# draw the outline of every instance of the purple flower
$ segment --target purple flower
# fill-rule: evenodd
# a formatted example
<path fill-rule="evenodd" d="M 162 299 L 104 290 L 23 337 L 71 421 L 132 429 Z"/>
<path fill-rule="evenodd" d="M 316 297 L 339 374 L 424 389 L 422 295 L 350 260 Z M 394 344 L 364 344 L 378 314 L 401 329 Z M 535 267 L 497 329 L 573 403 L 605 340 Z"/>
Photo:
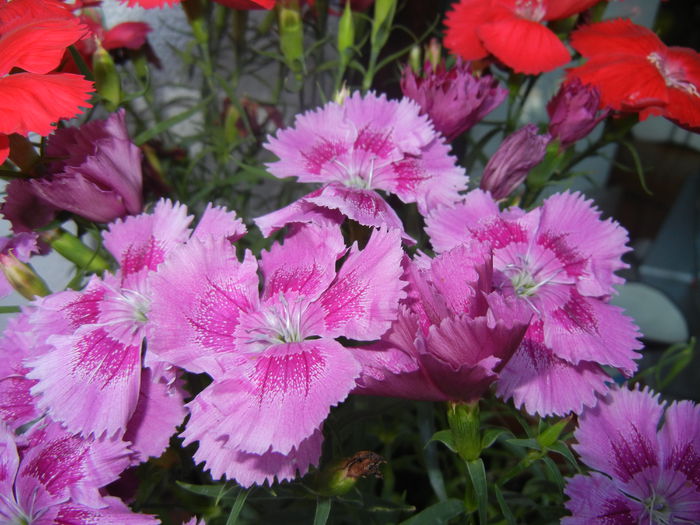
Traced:
<path fill-rule="evenodd" d="M 408 398 L 421 400 L 473 402 L 498 378 L 498 373 L 516 350 L 524 335 L 532 313 L 516 301 L 508 301 L 498 292 L 493 292 L 492 277 L 492 257 L 488 247 L 476 242 L 458 246 L 432 259 L 421 259 L 408 265 L 409 297 L 403 304 L 396 322 L 379 343 L 363 348 L 354 349 L 354 353 L 364 367 L 355 393 Z"/>
<path fill-rule="evenodd" d="M 488 193 L 476 190 L 467 194 L 463 202 L 452 208 L 439 208 L 426 221 L 432 245 L 439 253 L 476 239 L 493 249 L 494 284 L 496 288 L 520 301 L 532 310 L 533 318 L 523 341 L 500 375 L 497 392 L 506 399 L 513 397 L 517 406 L 523 405 L 529 413 L 562 415 L 596 403 L 596 392 L 605 393 L 610 378 L 599 365 L 613 366 L 630 375 L 637 367 L 638 332 L 631 319 L 623 315 L 621 309 L 609 304 L 609 297 L 614 291 L 613 285 L 624 281 L 613 273 L 624 266 L 620 256 L 627 251 L 627 234 L 616 222 L 600 220 L 599 212 L 579 194 L 564 193 L 552 196 L 540 207 L 528 212 L 514 207 L 501 212 L 498 205 Z"/>
<path fill-rule="evenodd" d="M 551 138 L 547 135 L 538 135 L 537 125 L 529 124 L 505 138 L 484 169 L 480 183 L 480 188 L 491 192 L 494 198 L 498 200 L 506 197 L 524 181 L 531 169 L 542 161 L 545 155 L 547 145 Z"/>
<path fill-rule="evenodd" d="M 0 422 L 0 522 L 5 523 L 47 524 L 52 523 L 93 523 L 106 525 L 110 523 L 132 523 L 136 525 L 150 525 L 158 523 L 152 516 L 134 514 L 120 499 L 101 495 L 100 489 L 115 480 L 130 463 L 130 452 L 125 441 L 105 439 L 85 439 L 70 434 L 55 423 L 44 420 L 18 438 Z"/>
<path fill-rule="evenodd" d="M 419 115 L 419 106 L 407 98 L 395 101 L 370 93 L 364 96 L 356 92 L 341 104 L 329 103 L 320 109 L 297 116 L 293 127 L 281 130 L 265 146 L 281 159 L 268 165 L 270 172 L 278 178 L 295 177 L 301 182 L 322 183 L 323 187 L 285 208 L 255 220 L 265 234 L 290 222 L 306 222 L 320 217 L 321 213 L 312 213 L 312 209 L 338 210 L 347 217 L 368 226 L 402 228 L 401 221 L 376 190 L 394 194 L 407 203 L 416 202 L 422 214 L 439 205 L 451 204 L 459 198 L 458 191 L 464 189 L 468 180 L 463 170 L 457 166 L 441 136 L 435 132 L 427 117 Z"/>
<path fill-rule="evenodd" d="M 499 85 L 498 80 L 488 75 L 477 77 L 470 72 L 470 63 L 458 59 L 456 65 L 448 71 L 442 64 L 434 69 L 430 62 L 425 62 L 423 77 L 416 75 L 408 64 L 404 69 L 401 81 L 401 88 L 404 95 L 418 103 L 421 108 L 421 113 L 428 115 L 437 129 L 450 142 L 480 121 L 503 101 L 507 94 L 507 90 Z"/>
<path fill-rule="evenodd" d="M 240 263 L 232 246 L 211 237 L 205 242 L 192 242 L 175 251 L 156 276 L 151 317 L 155 327 L 148 347 L 162 359 L 193 372 L 207 372 L 214 381 L 188 405 L 192 415 L 184 434 L 186 443 L 200 441 L 195 461 L 204 461 L 214 477 L 233 477 L 242 485 L 294 478 L 319 460 L 322 434 L 320 428 L 331 407 L 344 400 L 354 386 L 361 367 L 352 354 L 335 339 L 341 337 L 360 340 L 378 339 L 395 319 L 399 300 L 402 296 L 400 236 L 398 230 L 376 230 L 362 251 L 355 245 L 348 250 L 337 226 L 305 226 L 295 229 L 292 236 L 263 253 L 259 264 L 249 251 Z M 260 294 L 258 268 L 265 284 Z M 336 263 L 345 256 L 343 265 L 336 271 Z"/>
<path fill-rule="evenodd" d="M 549 132 L 553 139 L 558 139 L 562 147 L 565 148 L 588 135 L 599 122 L 608 115 L 609 110 L 598 112 L 600 101 L 600 92 L 595 86 L 583 85 L 579 78 L 574 78 L 562 85 L 556 95 L 547 103 L 547 111 L 550 117 Z"/>
<path fill-rule="evenodd" d="M 24 231 L 41 226 L 49 222 L 57 210 L 66 210 L 96 222 L 108 222 L 116 218 L 141 212 L 142 205 L 141 151 L 130 141 L 125 123 L 125 113 L 122 109 L 105 120 L 90 122 L 78 128 L 63 128 L 56 131 L 48 138 L 46 152 L 47 156 L 55 159 L 47 165 L 44 173 L 37 177 L 24 180 L 11 181 L 7 198 L 2 212 L 13 224 L 14 231 Z M 33 217 L 36 208 L 29 210 L 29 206 L 36 206 L 37 199 L 45 209 L 40 218 Z"/>
<path fill-rule="evenodd" d="M 579 421 L 579 427 L 574 435 L 578 443 L 574 447 L 584 463 L 596 471 L 588 475 L 577 475 L 567 481 L 565 492 L 570 499 L 565 505 L 573 516 L 562 518 L 563 525 L 585 525 L 593 523 L 628 524 L 647 523 L 652 524 L 697 523 L 700 516 L 700 406 L 688 401 L 675 402 L 664 408 L 656 395 L 646 388 L 642 390 L 612 389 L 594 408 L 585 410 Z"/>

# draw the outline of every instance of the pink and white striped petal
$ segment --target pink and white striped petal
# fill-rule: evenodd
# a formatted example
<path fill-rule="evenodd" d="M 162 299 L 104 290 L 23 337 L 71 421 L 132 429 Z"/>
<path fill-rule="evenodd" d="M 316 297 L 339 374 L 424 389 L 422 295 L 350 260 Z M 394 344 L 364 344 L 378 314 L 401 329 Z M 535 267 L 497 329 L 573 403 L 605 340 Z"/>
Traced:
<path fill-rule="evenodd" d="M 189 226 L 192 220 L 192 216 L 187 216 L 187 206 L 162 199 L 156 205 L 152 213 L 132 216 L 114 221 L 103 235 L 105 246 L 120 264 L 121 271 L 125 278 L 144 269 L 155 270 L 174 246 L 185 242 L 189 238 L 190 232 Z"/>
<path fill-rule="evenodd" d="M 106 496 L 101 499 L 99 508 L 95 508 L 70 502 L 60 505 L 51 524 L 62 525 L 79 525 L 83 524 L 96 525 L 156 525 L 162 522 L 153 516 L 135 513 L 118 498 Z"/>
<path fill-rule="evenodd" d="M 310 302 L 316 299 L 328 287 L 335 277 L 337 260 L 347 251 L 340 229 L 336 226 L 321 227 L 313 225 L 306 225 L 299 228 L 291 235 L 286 238 L 283 245 L 278 243 L 273 244 L 269 251 L 262 252 L 260 265 L 264 281 L 263 300 L 276 297 L 280 294 L 291 297 L 303 296 Z"/>
<path fill-rule="evenodd" d="M 225 208 L 209 203 L 192 234 L 192 238 L 198 238 L 202 239 L 207 236 L 224 237 L 233 243 L 245 235 L 247 230 L 241 219 L 237 218 L 236 213 Z"/>
<path fill-rule="evenodd" d="M 26 363 L 32 370 L 26 377 L 39 381 L 30 392 L 38 397 L 37 404 L 40 409 L 47 411 L 53 419 L 62 423 L 71 431 L 99 437 L 105 433 L 109 436 L 125 431 L 127 423 L 136 406 L 140 384 L 141 366 L 141 337 L 135 337 L 130 342 L 113 339 L 104 328 L 96 325 L 87 325 L 72 335 L 54 336 L 49 340 L 54 349 Z"/>
<path fill-rule="evenodd" d="M 396 230 L 375 230 L 363 250 L 358 250 L 357 245 L 353 245 L 349 254 L 332 285 L 323 293 L 318 301 L 325 313 L 325 334 L 318 334 L 333 337 L 341 336 L 364 341 L 377 339 L 388 330 L 398 314 L 398 301 L 407 295 L 403 290 L 407 282 L 401 280 L 403 252 L 401 248 L 400 232 Z"/>
<path fill-rule="evenodd" d="M 189 405 L 192 416 L 183 435 L 188 443 L 209 435 L 229 448 L 256 454 L 264 454 L 270 450 L 286 455 L 310 436 L 320 427 L 332 407 L 345 399 L 353 387 L 360 371 L 360 365 L 347 350 L 334 340 L 318 339 L 296 343 L 287 343 L 270 347 L 256 359 L 229 371 L 227 379 L 215 383 L 197 396 Z"/>
<path fill-rule="evenodd" d="M 326 208 L 313 203 L 307 200 L 308 198 L 320 195 L 323 191 L 322 187 L 302 197 L 290 204 L 282 208 L 262 216 L 255 218 L 254 221 L 265 237 L 289 224 L 314 224 L 320 226 L 339 226 L 343 222 L 345 218 L 339 210 Z"/>
<path fill-rule="evenodd" d="M 234 334 L 241 313 L 257 309 L 259 301 L 257 263 L 252 254 L 247 253 L 243 262 L 238 261 L 234 248 L 226 239 L 210 237 L 204 241 L 195 238 L 173 252 L 171 257 L 153 277 L 152 283 L 153 299 L 149 316 L 152 328 L 149 350 L 162 360 L 195 373 L 206 372 L 215 377 L 224 372 L 218 359 L 236 350 L 236 340 Z"/>

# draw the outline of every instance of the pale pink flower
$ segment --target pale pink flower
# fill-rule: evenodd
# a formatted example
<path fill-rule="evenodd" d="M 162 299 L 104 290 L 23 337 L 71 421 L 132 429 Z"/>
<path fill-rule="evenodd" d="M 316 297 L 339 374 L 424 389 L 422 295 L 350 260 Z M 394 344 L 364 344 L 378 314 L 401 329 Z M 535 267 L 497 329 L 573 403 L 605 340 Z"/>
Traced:
<path fill-rule="evenodd" d="M 434 247 L 439 253 L 471 240 L 487 243 L 493 251 L 494 280 L 497 287 L 528 305 L 534 316 L 524 340 L 501 374 L 498 384 L 498 393 L 505 398 L 513 397 L 517 406 L 524 405 L 528 412 L 544 415 L 577 412 L 596 403 L 596 392 L 605 393 L 609 377 L 599 365 L 616 367 L 629 376 L 637 367 L 638 331 L 630 319 L 622 314 L 621 309 L 609 304 L 609 297 L 614 291 L 613 285 L 624 281 L 613 273 L 624 266 L 620 256 L 627 251 L 627 234 L 616 222 L 600 220 L 599 212 L 579 194 L 565 193 L 552 196 L 540 207 L 528 212 L 513 207 L 501 213 L 497 204 L 488 193 L 477 190 L 468 194 L 462 203 L 454 207 L 437 209 L 427 220 L 427 229 Z"/>
<path fill-rule="evenodd" d="M 151 315 L 155 328 L 148 348 L 164 360 L 193 372 L 206 372 L 215 380 L 189 404 L 192 416 L 183 435 L 186 443 L 200 441 L 194 460 L 204 461 L 214 477 L 226 475 L 244 485 L 294 478 L 297 470 L 303 473 L 319 459 L 321 442 L 320 428 L 331 407 L 344 400 L 354 386 L 361 367 L 352 354 L 335 339 L 340 336 L 362 340 L 378 339 L 393 322 L 402 293 L 400 232 L 376 230 L 362 251 L 355 245 L 348 251 L 337 226 L 296 228 L 290 237 L 263 253 L 259 264 L 248 251 L 241 263 L 231 245 L 214 238 L 191 242 L 176 251 L 154 278 L 154 299 Z M 263 273 L 263 292 L 259 292 L 258 268 Z M 344 256 L 344 262 L 338 271 L 335 264 Z"/>
<path fill-rule="evenodd" d="M 94 276 L 82 292 L 66 291 L 41 299 L 31 321 L 52 348 L 48 351 L 25 362 L 32 370 L 26 377 L 37 381 L 30 391 L 38 397 L 37 406 L 71 430 L 86 435 L 113 435 L 126 432 L 143 458 L 161 453 L 167 445 L 169 437 L 183 418 L 182 393 L 174 382 L 177 374 L 170 367 L 153 359 L 151 353 L 144 349 L 143 342 L 150 329 L 151 277 L 173 248 L 192 239 L 212 235 L 229 241 L 243 234 L 244 228 L 234 215 L 219 208 L 208 207 L 194 232 L 188 226 L 191 220 L 183 206 L 160 200 L 152 214 L 144 214 L 113 223 L 104 235 L 104 244 L 120 263 L 119 273 L 101 278 Z"/>
<path fill-rule="evenodd" d="M 458 191 L 464 189 L 468 180 L 462 168 L 456 166 L 443 137 L 435 131 L 428 118 L 419 114 L 421 108 L 407 97 L 397 102 L 371 93 L 364 96 L 357 92 L 340 104 L 332 102 L 319 109 L 297 116 L 293 127 L 278 131 L 277 136 L 270 138 L 266 147 L 281 159 L 268 165 L 270 172 L 278 178 L 296 177 L 299 182 L 322 183 L 322 188 L 300 199 L 308 206 L 338 210 L 347 217 L 368 226 L 385 226 L 402 229 L 400 220 L 376 190 L 396 195 L 405 203 L 416 203 L 422 214 L 439 204 L 451 204 L 459 198 Z M 286 208 L 255 220 L 262 226 L 279 223 L 280 213 L 289 222 L 297 222 Z"/>
<path fill-rule="evenodd" d="M 586 465 L 596 470 L 588 475 L 577 475 L 567 480 L 565 492 L 570 499 L 565 506 L 574 516 L 562 518 L 564 525 L 585 525 L 595 523 L 628 524 L 647 523 L 652 524 L 697 523 L 700 516 L 700 406 L 688 401 L 675 402 L 665 407 L 650 390 L 612 389 L 594 408 L 585 410 L 579 420 L 579 427 L 573 435 L 578 442 L 574 447 Z"/>

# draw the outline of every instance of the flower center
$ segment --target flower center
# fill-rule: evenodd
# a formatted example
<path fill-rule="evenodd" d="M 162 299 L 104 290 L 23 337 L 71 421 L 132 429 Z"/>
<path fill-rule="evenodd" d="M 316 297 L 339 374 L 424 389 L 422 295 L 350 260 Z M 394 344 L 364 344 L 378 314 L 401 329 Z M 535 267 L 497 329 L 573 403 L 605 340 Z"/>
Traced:
<path fill-rule="evenodd" d="M 667 87 L 682 90 L 693 96 L 700 97 L 697 87 L 685 78 L 685 74 L 681 67 L 675 67 L 656 52 L 652 52 L 647 56 L 647 60 L 655 66 L 661 75 Z"/>
<path fill-rule="evenodd" d="M 649 518 L 649 522 L 661 525 L 668 525 L 673 523 L 672 509 L 671 508 L 663 497 L 653 492 L 651 497 L 647 498 L 643 503 Z"/>
<path fill-rule="evenodd" d="M 308 305 L 300 298 L 290 303 L 281 291 L 276 302 L 264 306 L 260 311 L 254 313 L 250 328 L 246 330 L 246 343 L 252 346 L 253 351 L 260 352 L 273 345 L 287 343 L 300 342 L 305 340 L 307 336 L 304 324 L 304 314 Z"/>
<path fill-rule="evenodd" d="M 372 181 L 374 173 L 374 169 L 375 157 L 373 156 L 370 160 L 368 169 L 366 170 L 360 169 L 352 170 L 348 167 L 336 159 L 332 160 L 335 164 L 345 171 L 347 177 L 343 180 L 343 184 L 348 187 L 360 189 L 372 189 Z"/>
<path fill-rule="evenodd" d="M 522 18 L 536 22 L 541 22 L 544 18 L 546 14 L 546 10 L 541 0 L 517 0 L 515 7 L 515 13 Z"/>

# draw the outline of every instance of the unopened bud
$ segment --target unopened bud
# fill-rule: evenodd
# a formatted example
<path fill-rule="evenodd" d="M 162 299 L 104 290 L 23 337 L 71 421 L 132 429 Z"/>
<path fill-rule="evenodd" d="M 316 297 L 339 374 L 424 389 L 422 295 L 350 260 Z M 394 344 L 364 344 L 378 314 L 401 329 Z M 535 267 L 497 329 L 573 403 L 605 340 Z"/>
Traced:
<path fill-rule="evenodd" d="M 303 27 L 299 5 L 297 1 L 291 1 L 288 6 L 280 6 L 279 11 L 279 21 L 280 47 L 288 66 L 300 80 L 304 68 L 303 31 Z"/>
<path fill-rule="evenodd" d="M 387 462 L 384 458 L 377 454 L 371 451 L 359 451 L 352 456 L 333 463 L 319 472 L 316 485 L 318 492 L 326 496 L 335 496 L 344 494 L 351 490 L 360 478 L 372 476 L 382 478 L 381 473 L 380 466 Z"/>
<path fill-rule="evenodd" d="M 98 41 L 96 50 L 93 56 L 93 72 L 95 80 L 95 87 L 97 92 L 103 100 L 106 108 L 110 111 L 114 111 L 118 108 L 121 101 L 121 88 L 119 75 L 114 62 L 108 51 L 103 48 Z"/>
<path fill-rule="evenodd" d="M 341 106 L 350 95 L 350 91 L 345 82 L 343 82 L 342 86 L 333 96 L 333 101 Z"/>
<path fill-rule="evenodd" d="M 11 286 L 24 297 L 30 300 L 38 296 L 45 296 L 51 293 L 43 279 L 27 264 L 20 261 L 12 252 L 0 254 L 0 268 Z"/>

